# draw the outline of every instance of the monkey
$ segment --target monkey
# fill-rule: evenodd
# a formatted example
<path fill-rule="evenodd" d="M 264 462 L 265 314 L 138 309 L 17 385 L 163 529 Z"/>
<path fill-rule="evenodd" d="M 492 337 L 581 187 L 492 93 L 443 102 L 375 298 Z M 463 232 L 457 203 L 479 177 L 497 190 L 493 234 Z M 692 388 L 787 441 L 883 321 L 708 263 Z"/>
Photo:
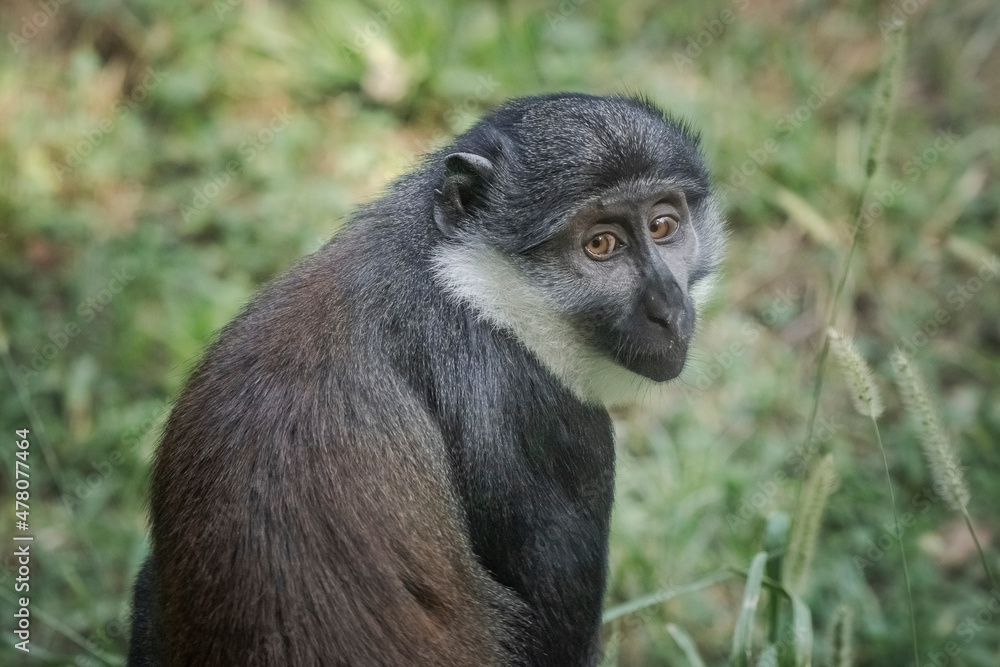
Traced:
<path fill-rule="evenodd" d="M 594 666 L 600 655 L 600 623 L 607 572 L 615 457 L 610 406 L 635 399 L 681 373 L 696 327 L 697 314 L 724 248 L 725 224 L 695 131 L 642 96 L 563 93 L 509 100 L 388 186 L 381 198 L 360 207 L 322 248 L 264 288 L 218 335 L 190 376 L 173 408 L 154 457 L 150 501 L 151 551 L 135 583 L 129 665 Z"/>

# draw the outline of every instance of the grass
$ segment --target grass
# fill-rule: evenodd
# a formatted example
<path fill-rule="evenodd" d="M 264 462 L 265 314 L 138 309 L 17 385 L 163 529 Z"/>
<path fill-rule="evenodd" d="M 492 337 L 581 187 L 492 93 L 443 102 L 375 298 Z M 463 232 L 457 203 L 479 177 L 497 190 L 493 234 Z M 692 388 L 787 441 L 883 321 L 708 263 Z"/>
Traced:
<path fill-rule="evenodd" d="M 908 36 L 897 107 L 878 173 L 865 176 L 878 74 L 888 43 L 879 28 L 895 5 L 708 2 L 424 3 L 206 1 L 183 9 L 142 1 L 65 3 L 15 52 L 7 31 L 19 36 L 39 5 L 23 0 L 0 7 L 5 40 L 0 55 L 0 425 L 11 440 L 16 429 L 31 428 L 32 664 L 122 664 L 130 583 L 145 553 L 148 464 L 164 412 L 206 343 L 258 288 L 335 232 L 346 214 L 433 147 L 506 97 L 555 90 L 642 91 L 697 125 L 728 211 L 733 237 L 718 294 L 706 312 L 697 351 L 666 401 L 616 414 L 620 451 L 607 606 L 609 611 L 663 591 L 680 592 L 607 625 L 608 665 L 726 664 L 738 635 L 756 660 L 780 623 L 792 623 L 793 603 L 765 566 L 757 617 L 741 616 L 746 574 L 759 551 L 776 558 L 765 537 L 769 515 L 795 512 L 797 489 L 818 454 L 833 454 L 840 484 L 827 503 L 805 589 L 798 592 L 818 639 L 852 626 L 854 664 L 902 664 L 912 654 L 910 621 L 881 458 L 846 392 L 824 391 L 806 442 L 816 364 L 836 302 L 838 328 L 851 334 L 878 377 L 889 377 L 889 355 L 899 345 L 936 385 L 936 412 L 952 436 L 970 492 L 968 515 L 989 567 L 996 572 L 1000 498 L 1000 303 L 995 299 L 1000 243 L 1000 78 L 1000 11 L 988 0 L 923 4 L 905 19 Z M 898 394 L 888 394 L 879 427 L 896 496 L 924 664 L 944 653 L 950 664 L 991 665 L 997 661 L 1000 623 L 988 610 L 990 587 L 964 518 L 939 498 L 920 451 L 919 426 L 905 417 Z M 10 620 L 13 562 L 5 555 L 0 572 L 0 613 Z M 2 497 L 13 496 L 14 447 L 0 458 Z M 844 655 L 815 640 L 814 663 Z M 857 219 L 865 233 L 843 275 Z M 17 664 L 6 630 L 0 663 Z M 0 536 L 9 545 L 13 524 L 3 521 Z"/>

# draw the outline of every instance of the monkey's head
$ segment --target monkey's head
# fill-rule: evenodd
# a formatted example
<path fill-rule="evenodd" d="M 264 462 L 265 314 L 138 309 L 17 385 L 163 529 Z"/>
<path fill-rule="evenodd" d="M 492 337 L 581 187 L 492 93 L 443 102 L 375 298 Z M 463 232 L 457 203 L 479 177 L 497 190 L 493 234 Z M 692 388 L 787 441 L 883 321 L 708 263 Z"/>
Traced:
<path fill-rule="evenodd" d="M 721 256 L 725 233 L 695 135 L 644 99 L 624 97 L 597 97 L 571 94 L 514 100 L 491 114 L 431 160 L 438 175 L 433 204 L 436 273 L 451 292 L 468 303 L 483 317 L 510 331 L 581 399 L 616 403 L 623 392 L 643 388 L 643 379 L 660 383 L 681 373 L 695 327 L 699 297 Z"/>

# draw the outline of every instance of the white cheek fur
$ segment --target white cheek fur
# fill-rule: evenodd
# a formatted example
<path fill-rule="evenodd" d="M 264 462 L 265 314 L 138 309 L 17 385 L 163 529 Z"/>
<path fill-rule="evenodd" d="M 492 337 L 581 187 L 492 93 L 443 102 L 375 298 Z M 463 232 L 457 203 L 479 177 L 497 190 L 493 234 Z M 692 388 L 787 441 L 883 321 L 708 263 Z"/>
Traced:
<path fill-rule="evenodd" d="M 710 301 L 713 296 L 718 283 L 718 274 L 713 274 L 701 280 L 691 287 L 690 294 L 691 298 L 694 304 L 696 313 L 700 313 L 706 304 Z"/>
<path fill-rule="evenodd" d="M 599 351 L 584 343 L 568 321 L 553 306 L 539 289 L 499 252 L 479 242 L 470 240 L 459 244 L 442 246 L 433 257 L 434 273 L 449 292 L 471 306 L 483 320 L 513 333 L 576 397 L 587 403 L 614 406 L 632 404 L 646 397 L 664 384 L 655 382 L 621 367 Z"/>

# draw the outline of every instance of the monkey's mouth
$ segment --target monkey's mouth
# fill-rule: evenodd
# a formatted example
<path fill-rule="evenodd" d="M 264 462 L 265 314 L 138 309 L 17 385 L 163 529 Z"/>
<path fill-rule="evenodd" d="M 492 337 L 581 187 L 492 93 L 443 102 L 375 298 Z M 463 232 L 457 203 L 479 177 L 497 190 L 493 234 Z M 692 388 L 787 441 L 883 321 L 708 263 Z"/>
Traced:
<path fill-rule="evenodd" d="M 659 311 L 647 311 L 644 317 L 636 317 L 633 326 L 633 354 L 621 360 L 626 368 L 653 381 L 661 382 L 675 378 L 680 374 L 686 361 L 689 344 L 693 334 L 694 313 L 690 308 L 682 306 Z"/>
<path fill-rule="evenodd" d="M 686 361 L 688 349 L 693 333 L 685 327 L 678 331 L 676 318 L 673 323 L 656 319 L 643 317 L 634 319 L 631 325 L 610 335 L 615 341 L 605 348 L 613 351 L 612 355 L 616 363 L 630 371 L 656 382 L 663 382 L 677 377 L 682 371 Z"/>
<path fill-rule="evenodd" d="M 658 348 L 634 354 L 631 359 L 625 360 L 623 364 L 630 371 L 656 382 L 661 382 L 673 379 L 680 375 L 686 362 L 688 346 L 688 339 L 671 337 L 664 342 L 662 338 Z"/>

